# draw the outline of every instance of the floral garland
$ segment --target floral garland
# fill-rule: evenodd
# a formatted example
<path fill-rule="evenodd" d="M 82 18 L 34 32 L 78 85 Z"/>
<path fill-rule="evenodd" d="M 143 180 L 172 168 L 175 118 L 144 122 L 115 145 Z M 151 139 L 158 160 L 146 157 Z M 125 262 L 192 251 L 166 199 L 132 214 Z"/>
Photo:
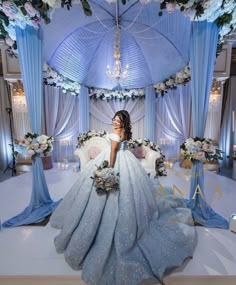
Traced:
<path fill-rule="evenodd" d="M 156 161 L 156 163 L 155 168 L 157 177 L 158 176 L 165 176 L 168 174 L 164 165 L 165 156 L 158 145 L 148 139 L 130 139 L 128 143 L 128 147 L 131 151 L 135 149 L 137 147 L 141 147 L 142 145 L 148 147 L 153 150 L 159 153 L 159 157 Z M 77 138 L 78 142 L 76 148 L 78 148 L 82 146 L 89 140 L 93 137 L 99 137 L 106 138 L 108 133 L 104 130 L 100 131 L 90 130 L 90 131 L 82 133 L 81 132 Z"/>
<path fill-rule="evenodd" d="M 107 136 L 107 132 L 103 130 L 101 131 L 89 130 L 88 132 L 80 133 L 78 137 L 77 136 L 77 140 L 78 142 L 76 147 L 78 148 L 82 146 L 89 140 L 93 137 L 100 137 L 105 138 Z"/>
<path fill-rule="evenodd" d="M 30 155 L 31 159 L 33 160 L 38 156 L 46 156 L 50 153 L 52 152 L 53 148 L 52 141 L 53 143 L 53 138 L 52 136 L 40 135 L 33 133 L 28 132 L 24 137 L 24 139 L 19 140 L 15 140 L 16 150 L 17 152 Z"/>
<path fill-rule="evenodd" d="M 134 100 L 136 98 L 145 96 L 145 94 L 144 89 L 138 89 L 122 90 L 118 90 L 112 91 L 114 90 L 98 89 L 90 88 L 89 91 L 89 96 L 92 98 L 104 100 L 108 100 L 106 101 L 113 100 L 126 101 L 130 99 Z"/>
<path fill-rule="evenodd" d="M 69 79 L 60 74 L 53 69 L 48 64 L 44 63 L 43 72 L 44 84 L 57 87 L 61 87 L 63 93 L 70 93 L 73 95 L 79 95 L 81 86 L 80 84 Z M 133 99 L 144 97 L 145 95 L 145 91 L 143 88 L 139 89 L 121 90 L 117 90 L 113 91 L 113 90 L 102 89 L 90 88 L 89 93 L 90 98 L 105 100 L 110 101 L 108 100 L 113 100 L 126 101 L 130 99 L 135 100 Z M 160 83 L 155 84 L 154 86 L 157 97 L 160 93 L 163 96 L 170 89 L 176 89 L 178 85 L 184 85 L 191 80 L 190 73 L 190 69 L 189 65 L 182 70 L 176 73 L 176 75 L 171 77 Z"/>
<path fill-rule="evenodd" d="M 51 21 L 52 14 L 56 7 L 62 7 L 66 6 L 68 10 L 72 7 L 72 0 L 3 0 L 0 4 L 0 36 L 4 39 L 6 44 L 9 46 L 8 51 L 11 56 L 17 56 L 18 53 L 17 50 L 15 26 L 18 26 L 23 29 L 28 25 L 32 26 L 38 30 L 39 25 L 42 20 L 47 24 Z M 92 16 L 92 12 L 89 4 L 87 0 L 74 0 L 73 2 L 81 2 L 84 13 L 88 16 Z"/>
<path fill-rule="evenodd" d="M 68 11 L 72 5 L 72 3 L 81 2 L 84 13 L 88 16 L 92 16 L 92 11 L 87 0 L 6 0 L 0 2 L 0 35 L 4 38 L 6 43 L 9 47 L 9 53 L 13 55 L 17 55 L 17 49 L 15 31 L 15 27 L 16 25 L 24 29 L 29 24 L 37 29 L 42 19 L 47 23 L 50 23 L 52 13 L 56 7 L 62 7 L 66 6 Z M 160 10 L 159 15 L 161 16 L 164 10 L 171 14 L 176 9 L 181 11 L 185 15 L 189 17 L 191 21 L 197 20 L 204 21 L 202 20 L 215 21 L 220 28 L 219 46 L 222 45 L 224 36 L 230 33 L 236 26 L 236 5 L 234 0 L 224 0 L 220 1 L 210 0 L 158 0 L 160 3 Z M 147 4 L 154 0 L 140 0 L 141 3 Z M 117 0 L 105 0 L 109 3 L 113 3 Z M 126 4 L 126 0 L 122 0 L 122 4 Z"/>
<path fill-rule="evenodd" d="M 222 154 L 223 152 L 217 148 L 214 144 L 213 140 L 204 138 L 195 137 L 193 138 L 189 138 L 180 146 L 181 152 L 185 159 L 189 159 L 192 161 L 198 160 L 203 161 L 205 160 L 210 161 L 222 160 L 223 159 Z"/>
<path fill-rule="evenodd" d="M 58 87 L 62 88 L 62 92 L 65 93 L 70 92 L 70 94 L 75 95 L 79 95 L 80 89 L 80 84 L 69 79 L 58 73 L 49 66 L 48 64 L 44 63 L 43 68 L 43 72 L 44 84 L 47 85 Z"/>
<path fill-rule="evenodd" d="M 170 14 L 176 10 L 180 10 L 184 15 L 189 17 L 191 21 L 202 21 L 206 20 L 211 22 L 215 22 L 220 29 L 219 33 L 218 52 L 224 40 L 224 36 L 225 36 L 235 29 L 236 25 L 236 5 L 235 0 L 224 0 L 220 1 L 212 0 L 159 0 L 160 4 L 160 9 L 159 16 L 162 16 L 164 9 Z M 140 0 L 141 3 L 148 4 L 154 0 Z"/>
<path fill-rule="evenodd" d="M 190 72 L 190 68 L 188 64 L 184 69 L 176 73 L 176 75 L 171 77 L 160 83 L 154 84 L 155 92 L 157 95 L 161 94 L 161 96 L 168 92 L 169 89 L 173 89 L 172 90 L 177 88 L 177 85 L 184 85 L 188 83 L 191 79 Z"/>

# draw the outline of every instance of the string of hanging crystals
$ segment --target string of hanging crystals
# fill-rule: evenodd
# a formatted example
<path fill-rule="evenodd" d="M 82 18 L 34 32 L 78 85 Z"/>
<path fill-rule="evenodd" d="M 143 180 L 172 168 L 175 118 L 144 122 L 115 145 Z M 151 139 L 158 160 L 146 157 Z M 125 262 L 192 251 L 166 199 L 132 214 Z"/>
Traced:
<path fill-rule="evenodd" d="M 118 1 L 116 1 L 116 26 L 115 31 L 114 50 L 114 64 L 113 69 L 112 71 L 109 65 L 107 65 L 106 73 L 109 80 L 110 78 L 111 80 L 115 79 L 118 81 L 121 79 L 127 79 L 129 72 L 129 67 L 128 63 L 125 67 L 124 71 L 122 73 L 121 59 L 120 61 L 121 56 L 120 51 L 120 32 L 118 12 Z"/>

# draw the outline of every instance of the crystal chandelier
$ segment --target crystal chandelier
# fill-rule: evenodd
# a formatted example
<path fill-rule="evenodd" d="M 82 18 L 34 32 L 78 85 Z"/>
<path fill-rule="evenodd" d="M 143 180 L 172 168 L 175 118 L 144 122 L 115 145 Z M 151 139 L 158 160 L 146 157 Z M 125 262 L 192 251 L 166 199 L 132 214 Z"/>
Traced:
<path fill-rule="evenodd" d="M 129 72 L 129 66 L 128 64 L 126 65 L 124 70 L 122 71 L 121 63 L 120 58 L 121 58 L 120 49 L 120 33 L 118 15 L 118 0 L 116 3 L 116 27 L 114 45 L 114 64 L 113 69 L 112 71 L 109 65 L 107 65 L 106 73 L 108 78 L 111 79 L 115 79 L 118 81 L 121 79 L 127 79 Z"/>

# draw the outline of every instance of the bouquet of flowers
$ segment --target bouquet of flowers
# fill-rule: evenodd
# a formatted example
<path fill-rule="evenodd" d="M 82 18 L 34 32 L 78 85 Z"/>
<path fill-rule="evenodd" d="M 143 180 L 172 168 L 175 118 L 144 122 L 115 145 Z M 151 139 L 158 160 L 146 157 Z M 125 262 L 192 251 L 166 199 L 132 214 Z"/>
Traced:
<path fill-rule="evenodd" d="M 194 137 L 196 138 L 189 138 L 180 146 L 181 152 L 183 155 L 185 159 L 190 159 L 191 161 L 198 160 L 203 161 L 205 160 L 210 161 L 214 161 L 218 160 L 223 159 L 222 154 L 223 152 L 217 148 L 214 144 L 213 140 L 204 138 L 200 139 L 202 138 Z"/>
<path fill-rule="evenodd" d="M 101 195 L 109 193 L 113 191 L 118 191 L 119 189 L 119 174 L 117 173 L 115 173 L 114 169 L 109 167 L 109 162 L 106 160 L 104 160 L 94 173 L 94 177 L 90 177 L 93 179 L 94 179 L 96 186 L 96 193 L 97 191 L 98 195 Z"/>
<path fill-rule="evenodd" d="M 52 152 L 53 148 L 52 144 L 53 140 L 53 136 L 39 135 L 35 133 L 30 133 L 28 132 L 24 137 L 24 138 L 20 140 L 16 140 L 15 143 L 17 145 L 16 150 L 21 153 L 28 154 L 32 157 L 30 158 L 35 160 L 36 156 L 46 156 L 50 153 Z"/>

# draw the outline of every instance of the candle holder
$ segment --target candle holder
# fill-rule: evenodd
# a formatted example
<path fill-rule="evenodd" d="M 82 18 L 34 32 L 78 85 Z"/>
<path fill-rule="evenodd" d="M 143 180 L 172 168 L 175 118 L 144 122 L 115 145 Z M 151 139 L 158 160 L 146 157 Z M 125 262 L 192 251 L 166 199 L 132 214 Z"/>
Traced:
<path fill-rule="evenodd" d="M 61 160 L 65 163 L 67 164 L 68 162 L 68 148 L 70 144 L 70 139 L 64 139 L 60 140 L 60 160 Z"/>

